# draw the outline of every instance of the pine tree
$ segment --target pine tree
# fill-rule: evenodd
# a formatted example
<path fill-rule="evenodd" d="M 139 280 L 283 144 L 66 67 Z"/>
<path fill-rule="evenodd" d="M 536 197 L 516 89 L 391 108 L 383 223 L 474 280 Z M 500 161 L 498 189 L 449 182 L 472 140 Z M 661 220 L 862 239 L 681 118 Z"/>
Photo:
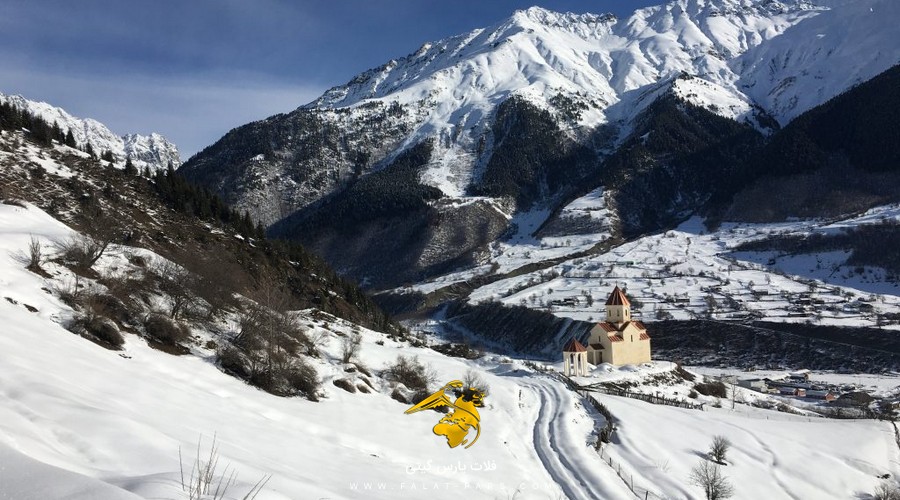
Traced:
<path fill-rule="evenodd" d="M 138 175 L 138 171 L 132 162 L 131 158 L 127 156 L 124 169 L 125 174 L 132 176 Z"/>
<path fill-rule="evenodd" d="M 65 138 L 64 142 L 66 146 L 73 148 L 77 148 L 77 143 L 71 130 L 72 129 L 69 129 L 65 136 Z"/>
<path fill-rule="evenodd" d="M 88 141 L 85 148 L 85 153 L 87 153 L 91 158 L 95 158 L 96 160 L 96 155 L 94 150 L 90 142 Z"/>

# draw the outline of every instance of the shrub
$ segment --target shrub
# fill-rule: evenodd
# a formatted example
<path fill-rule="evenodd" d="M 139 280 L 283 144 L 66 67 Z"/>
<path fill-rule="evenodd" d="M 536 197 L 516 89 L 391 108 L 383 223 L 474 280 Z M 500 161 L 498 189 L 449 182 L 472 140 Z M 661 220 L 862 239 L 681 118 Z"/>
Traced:
<path fill-rule="evenodd" d="M 112 238 L 94 238 L 85 234 L 78 234 L 78 235 L 63 241 L 57 243 L 60 253 L 60 259 L 66 264 L 78 269 L 83 270 L 90 269 L 94 264 L 106 251 L 108 247 L 112 242 Z"/>
<path fill-rule="evenodd" d="M 189 330 L 182 325 L 160 314 L 152 314 L 144 321 L 144 326 L 147 334 L 154 339 L 165 345 L 175 346 L 189 338 L 190 334 Z"/>
<path fill-rule="evenodd" d="M 413 391 L 427 390 L 429 385 L 436 379 L 435 373 L 428 367 L 420 362 L 416 356 L 408 356 L 399 355 L 394 363 L 385 369 L 382 376 L 391 381 L 402 384 Z"/>
<path fill-rule="evenodd" d="M 77 316 L 68 329 L 73 332 L 96 340 L 102 346 L 118 350 L 124 343 L 124 339 L 113 321 L 108 318 L 89 312 L 85 312 Z"/>
<path fill-rule="evenodd" d="M 132 319 L 132 312 L 126 304 L 121 300 L 107 293 L 96 293 L 85 296 L 84 302 L 87 306 L 120 324 L 130 323 Z"/>
<path fill-rule="evenodd" d="M 731 445 L 731 442 L 726 437 L 719 435 L 713 437 L 713 440 L 711 444 L 709 453 L 711 458 L 717 463 L 722 464 L 725 462 L 727 452 Z"/>
<path fill-rule="evenodd" d="M 320 382 L 315 368 L 301 358 L 297 358 L 290 365 L 285 375 L 289 387 L 292 391 L 291 396 L 298 392 L 304 395 L 311 401 L 318 401 L 317 393 L 319 388 Z"/>
<path fill-rule="evenodd" d="M 464 388 L 474 388 L 483 393 L 486 398 L 490 392 L 490 387 L 481 375 L 481 374 L 474 370 L 469 369 L 465 374 L 464 379 L 463 377 Z"/>
<path fill-rule="evenodd" d="M 231 345 L 226 345 L 217 351 L 217 359 L 220 366 L 225 372 L 243 379 L 249 378 L 250 372 L 248 368 L 246 359 L 239 349 Z"/>
<path fill-rule="evenodd" d="M 26 267 L 30 271 L 38 273 L 42 271 L 41 265 L 43 260 L 41 241 L 32 236 L 29 243 L 28 250 L 28 263 Z"/>
<path fill-rule="evenodd" d="M 684 369 L 682 365 L 678 362 L 674 371 L 677 375 L 681 376 L 684 380 L 693 382 L 696 378 L 696 376 Z"/>
<path fill-rule="evenodd" d="M 721 398 L 727 398 L 727 387 L 722 381 L 711 381 L 709 382 L 702 382 L 694 385 L 694 390 L 706 396 L 711 396 Z"/>

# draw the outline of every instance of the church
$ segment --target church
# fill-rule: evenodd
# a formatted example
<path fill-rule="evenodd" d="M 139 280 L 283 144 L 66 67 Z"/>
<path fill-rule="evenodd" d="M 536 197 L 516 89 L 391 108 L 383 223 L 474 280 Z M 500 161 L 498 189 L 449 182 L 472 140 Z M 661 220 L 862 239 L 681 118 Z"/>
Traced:
<path fill-rule="evenodd" d="M 595 325 L 590 331 L 586 347 L 574 338 L 562 349 L 566 368 L 575 374 L 582 374 L 582 361 L 595 365 L 609 363 L 614 365 L 637 364 L 651 362 L 650 338 L 642 322 L 631 320 L 631 303 L 620 288 L 616 285 L 605 304 L 606 320 Z"/>

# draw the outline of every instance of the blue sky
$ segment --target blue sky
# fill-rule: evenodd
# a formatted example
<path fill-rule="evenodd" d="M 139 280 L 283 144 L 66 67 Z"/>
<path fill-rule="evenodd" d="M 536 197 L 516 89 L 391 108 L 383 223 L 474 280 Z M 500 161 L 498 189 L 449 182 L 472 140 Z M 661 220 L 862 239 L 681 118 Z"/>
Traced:
<path fill-rule="evenodd" d="M 184 159 L 218 139 L 231 128 L 303 105 L 331 86 L 342 84 L 360 72 L 416 50 L 423 43 L 494 24 L 509 16 L 514 10 L 536 5 L 559 11 L 613 13 L 623 17 L 641 6 L 663 3 L 658 0 L 532 0 L 431 2 L 420 0 L 144 0 L 2 0 L 0 10 L 0 92 L 41 100 L 63 107 L 76 116 L 96 118 L 119 134 L 161 132 L 180 147 Z"/>

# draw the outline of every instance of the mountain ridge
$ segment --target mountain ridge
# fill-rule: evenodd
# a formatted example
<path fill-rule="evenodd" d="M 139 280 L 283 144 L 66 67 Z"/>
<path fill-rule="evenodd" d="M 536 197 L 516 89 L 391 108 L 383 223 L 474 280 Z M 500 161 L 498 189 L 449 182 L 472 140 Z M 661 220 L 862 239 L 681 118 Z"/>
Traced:
<path fill-rule="evenodd" d="M 460 230 L 459 207 L 482 203 L 487 219 L 502 217 L 510 221 L 534 209 L 553 210 L 564 200 L 605 185 L 609 159 L 635 136 L 647 109 L 669 96 L 712 115 L 742 123 L 767 137 L 789 121 L 788 117 L 822 103 L 856 80 L 868 80 L 900 58 L 900 48 L 886 41 L 887 33 L 868 30 L 884 21 L 869 16 L 876 7 L 892 13 L 885 0 L 866 0 L 862 3 L 759 0 L 741 1 L 675 0 L 663 5 L 645 8 L 622 20 L 611 15 L 558 13 L 537 7 L 515 12 L 510 18 L 485 28 L 422 45 L 417 51 L 362 73 L 296 110 L 234 129 L 221 140 L 193 157 L 179 170 L 183 175 L 218 192 L 232 205 L 247 211 L 282 237 L 297 238 L 316 248 L 308 235 L 290 233 L 280 221 L 313 217 L 325 199 L 345 193 L 361 180 L 391 166 L 404 152 L 430 141 L 431 154 L 416 167 L 419 183 L 441 191 L 441 201 L 430 201 L 433 224 L 447 224 L 450 233 Z M 818 87 L 815 73 L 808 81 L 784 71 L 761 78 L 770 60 L 784 60 L 797 46 L 803 48 L 809 70 L 831 65 L 828 53 L 815 54 L 817 37 L 796 45 L 781 37 L 805 36 L 819 28 L 799 29 L 819 18 L 832 26 L 851 11 L 859 22 L 835 28 L 846 46 L 861 38 L 884 48 L 874 64 L 862 54 L 842 71 L 846 78 Z M 669 194 L 674 203 L 661 203 L 649 208 L 655 211 L 629 230 L 631 234 L 657 230 L 700 208 L 713 193 L 690 193 L 679 188 Z M 474 248 L 421 240 L 422 255 L 444 255 L 448 262 L 458 260 L 462 248 L 474 259 L 497 234 L 494 230 Z M 532 134 L 524 144 L 510 148 L 501 122 L 520 125 L 514 135 Z M 715 149 L 724 136 L 701 132 L 693 148 Z M 586 153 L 551 161 L 543 151 L 571 149 L 571 143 Z M 669 167 L 667 155 L 660 151 L 655 160 L 660 173 Z M 781 93 L 776 101 L 753 98 L 776 90 Z M 739 148 L 719 158 L 732 161 Z M 518 101 L 514 114 L 502 112 Z M 779 49 L 763 50 L 780 39 Z M 839 53 L 845 62 L 852 50 Z M 752 94 L 743 92 L 752 79 Z M 696 114 L 694 120 L 713 122 Z M 687 150 L 684 162 L 694 158 Z"/>
<path fill-rule="evenodd" d="M 7 103 L 41 118 L 51 124 L 56 123 L 65 133 L 71 131 L 77 144 L 82 148 L 86 148 L 89 143 L 96 154 L 100 155 L 107 151 L 111 152 L 116 166 L 123 167 L 127 159 L 131 159 L 133 164 L 140 169 L 146 167 L 152 170 L 165 169 L 171 163 L 173 167 L 179 167 L 182 163 L 177 147 L 162 135 L 153 132 L 149 135 L 133 134 L 117 135 L 102 123 L 90 118 L 81 119 L 70 114 L 62 108 L 40 101 L 34 101 L 19 95 L 7 95 L 0 92 L 0 103 Z"/>

